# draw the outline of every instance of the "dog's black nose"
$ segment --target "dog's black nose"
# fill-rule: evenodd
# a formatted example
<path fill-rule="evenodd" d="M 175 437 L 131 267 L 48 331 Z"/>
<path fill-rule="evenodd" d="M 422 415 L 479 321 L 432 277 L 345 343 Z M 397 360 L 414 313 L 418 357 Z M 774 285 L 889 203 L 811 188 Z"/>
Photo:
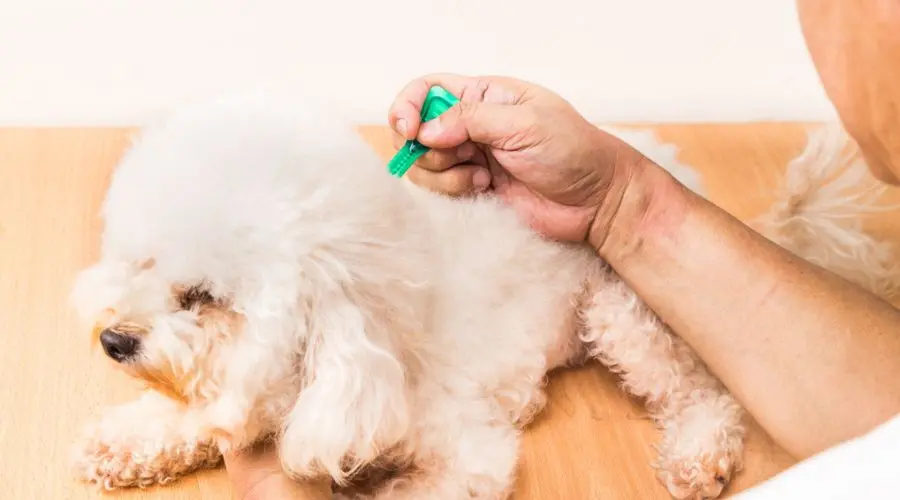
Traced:
<path fill-rule="evenodd" d="M 138 340 L 132 336 L 123 335 L 108 329 L 101 331 L 100 341 L 105 353 L 114 360 L 121 363 L 128 360 L 136 354 L 139 344 Z"/>

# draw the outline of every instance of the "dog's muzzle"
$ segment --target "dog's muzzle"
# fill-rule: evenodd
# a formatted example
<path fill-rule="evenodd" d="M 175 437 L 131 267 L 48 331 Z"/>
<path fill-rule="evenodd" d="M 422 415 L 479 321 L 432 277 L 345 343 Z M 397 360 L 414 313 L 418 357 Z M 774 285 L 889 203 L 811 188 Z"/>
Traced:
<path fill-rule="evenodd" d="M 119 333 L 109 329 L 104 329 L 100 335 L 100 342 L 105 353 L 111 358 L 117 362 L 121 363 L 130 360 L 137 354 L 140 344 L 137 338 Z"/>

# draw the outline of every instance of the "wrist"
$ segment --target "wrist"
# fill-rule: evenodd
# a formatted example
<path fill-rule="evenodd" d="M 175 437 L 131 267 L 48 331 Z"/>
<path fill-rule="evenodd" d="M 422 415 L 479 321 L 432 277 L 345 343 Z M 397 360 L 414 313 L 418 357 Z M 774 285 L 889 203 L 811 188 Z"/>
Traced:
<path fill-rule="evenodd" d="M 589 233 L 589 242 L 603 259 L 614 265 L 641 251 L 641 247 L 649 241 L 662 237 L 672 237 L 685 218 L 690 204 L 689 191 L 665 170 L 640 154 L 638 158 L 616 169 L 621 169 L 620 179 L 614 181 L 614 189 L 599 210 Z"/>

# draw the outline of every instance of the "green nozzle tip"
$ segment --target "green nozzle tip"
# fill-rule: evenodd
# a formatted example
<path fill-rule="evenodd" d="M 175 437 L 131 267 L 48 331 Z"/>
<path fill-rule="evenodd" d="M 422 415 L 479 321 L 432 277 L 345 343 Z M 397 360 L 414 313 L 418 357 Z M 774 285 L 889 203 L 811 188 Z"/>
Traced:
<path fill-rule="evenodd" d="M 422 122 L 433 120 L 448 110 L 459 101 L 454 95 L 438 85 L 430 88 L 423 104 L 420 116 Z M 388 163 L 388 172 L 395 177 L 402 177 L 417 160 L 430 149 L 414 139 L 406 142 Z"/>

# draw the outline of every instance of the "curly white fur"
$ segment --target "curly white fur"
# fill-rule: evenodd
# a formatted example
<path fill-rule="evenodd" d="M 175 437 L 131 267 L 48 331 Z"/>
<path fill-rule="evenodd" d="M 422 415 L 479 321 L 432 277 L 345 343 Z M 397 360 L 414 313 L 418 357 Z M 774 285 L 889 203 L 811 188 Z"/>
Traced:
<path fill-rule="evenodd" d="M 899 209 L 896 205 L 890 207 L 878 202 L 888 188 L 872 176 L 858 147 L 838 123 L 810 130 L 806 149 L 788 165 L 786 175 L 776 194 L 776 200 L 769 210 L 751 222 L 760 232 L 787 249 L 811 262 L 831 270 L 849 280 L 864 286 L 874 293 L 887 297 L 894 295 L 900 282 L 900 264 L 893 253 L 893 245 L 866 233 L 863 228 L 864 216 Z"/>
<path fill-rule="evenodd" d="M 88 430 L 75 452 L 79 476 L 110 488 L 166 481 L 219 460 L 217 448 L 240 447 L 275 434 L 285 470 L 296 475 L 328 474 L 340 487 L 350 483 L 358 471 L 380 464 L 406 465 L 411 472 L 383 483 L 373 494 L 376 498 L 503 498 L 513 489 L 520 429 L 544 405 L 544 378 L 552 368 L 596 358 L 622 374 L 625 388 L 644 399 L 664 433 L 657 465 L 660 478 L 675 498 L 717 497 L 741 461 L 743 430 L 740 407 L 694 355 L 593 252 L 584 247 L 542 240 L 495 199 L 451 200 L 388 177 L 382 163 L 349 126 L 336 121 L 328 111 L 251 94 L 187 109 L 145 132 L 117 167 L 102 210 L 105 223 L 100 261 L 79 275 L 73 301 L 84 318 L 139 341 L 138 353 L 120 366 L 174 399 L 153 396 L 112 411 Z"/>

